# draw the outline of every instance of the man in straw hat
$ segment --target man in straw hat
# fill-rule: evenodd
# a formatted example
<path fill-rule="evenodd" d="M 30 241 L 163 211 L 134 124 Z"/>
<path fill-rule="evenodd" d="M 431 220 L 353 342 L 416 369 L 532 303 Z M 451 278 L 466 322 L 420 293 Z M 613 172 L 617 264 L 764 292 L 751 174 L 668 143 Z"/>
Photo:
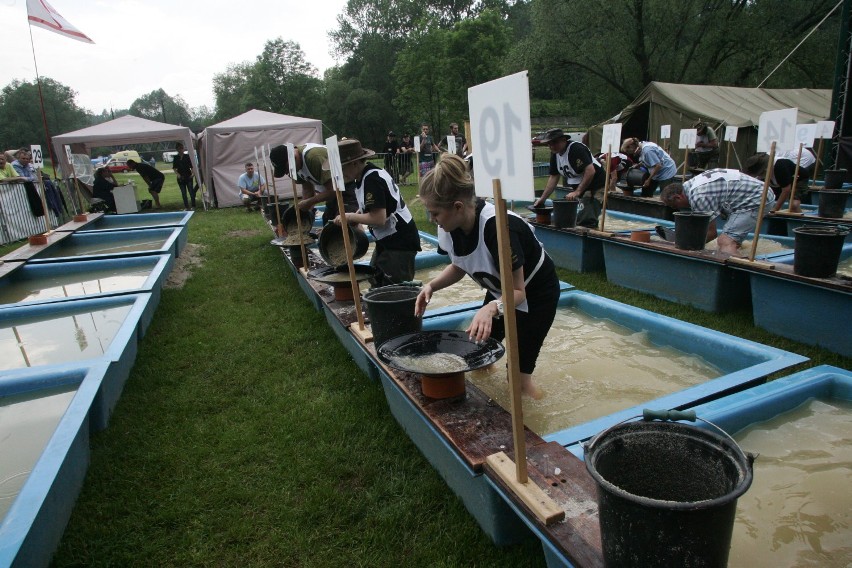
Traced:
<path fill-rule="evenodd" d="M 297 174 L 296 183 L 301 186 L 302 198 L 299 204 L 302 210 L 310 210 L 315 204 L 325 202 L 325 211 L 323 215 L 323 222 L 327 223 L 338 215 L 337 199 L 334 191 L 331 173 L 327 166 L 328 155 L 326 147 L 320 144 L 308 143 L 303 145 L 294 147 L 295 167 Z M 276 179 L 289 175 L 289 161 L 286 145 L 280 145 L 271 149 L 269 157 L 273 167 L 273 174 Z M 347 212 L 358 210 L 353 191 L 343 191 L 344 206 Z"/>
<path fill-rule="evenodd" d="M 347 222 L 362 223 L 368 226 L 376 241 L 375 250 L 370 264 L 376 270 L 371 283 L 376 287 L 410 281 L 414 278 L 416 253 L 421 250 L 418 230 L 412 215 L 391 175 L 385 170 L 366 160 L 376 153 L 363 147 L 357 139 L 346 139 L 338 144 L 344 180 L 355 184 L 355 194 L 359 208 L 357 213 L 346 213 Z M 335 224 L 341 225 L 341 219 L 338 215 L 334 220 Z"/>
<path fill-rule="evenodd" d="M 578 209 L 577 225 L 597 229 L 606 183 L 606 173 L 600 162 L 593 157 L 589 148 L 581 142 L 573 140 L 559 128 L 551 128 L 545 134 L 542 143 L 547 144 L 551 152 L 549 177 L 542 195 L 535 202 L 534 206 L 543 206 L 545 201 L 555 188 L 561 175 L 565 175 L 568 185 L 574 187 L 573 191 L 567 195 L 567 199 L 579 199 L 581 203 Z"/>

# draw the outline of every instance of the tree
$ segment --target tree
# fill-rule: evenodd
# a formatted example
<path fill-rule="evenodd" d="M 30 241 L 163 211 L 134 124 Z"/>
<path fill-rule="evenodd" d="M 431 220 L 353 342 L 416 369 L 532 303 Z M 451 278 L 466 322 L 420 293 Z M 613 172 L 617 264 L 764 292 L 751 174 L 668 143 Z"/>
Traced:
<path fill-rule="evenodd" d="M 323 85 L 314 66 L 307 61 L 298 43 L 277 38 L 266 43 L 263 51 L 249 73 L 245 102 L 252 108 L 299 116 L 314 117 L 321 117 L 324 111 L 322 96 Z"/>
<path fill-rule="evenodd" d="M 0 91 L 0 142 L 3 146 L 2 150 L 40 144 L 47 154 L 47 140 L 45 136 L 37 83 L 18 80 L 14 80 Z M 87 119 L 85 111 L 77 106 L 75 99 L 76 92 L 64 85 L 50 78 L 42 77 L 41 82 L 45 113 L 49 132 L 51 136 L 79 129 L 87 125 Z"/>
<path fill-rule="evenodd" d="M 217 122 L 236 116 L 249 109 L 246 102 L 248 97 L 249 77 L 252 71 L 252 64 L 248 62 L 237 64 L 231 64 L 224 73 L 213 75 L 213 88 L 216 106 L 216 111 L 214 117 Z"/>
<path fill-rule="evenodd" d="M 192 121 L 189 109 L 187 105 L 180 96 L 171 97 L 162 89 L 158 89 L 140 97 L 134 100 L 130 107 L 130 114 L 151 120 L 172 124 L 188 126 Z"/>

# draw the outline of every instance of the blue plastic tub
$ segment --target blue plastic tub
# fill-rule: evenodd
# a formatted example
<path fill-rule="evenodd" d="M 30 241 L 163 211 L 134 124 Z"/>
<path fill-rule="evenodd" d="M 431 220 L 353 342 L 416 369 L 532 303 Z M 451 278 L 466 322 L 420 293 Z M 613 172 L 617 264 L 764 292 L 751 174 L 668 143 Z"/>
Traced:
<path fill-rule="evenodd" d="M 164 254 L 177 255 L 177 243 L 184 228 L 172 227 L 173 228 L 80 233 L 70 234 L 45 248 L 29 258 L 28 262 L 35 263 L 63 262 Z"/>
<path fill-rule="evenodd" d="M 90 411 L 108 372 L 108 364 L 103 362 L 87 367 L 68 367 L 60 369 L 15 371 L 0 373 L 0 403 L 26 393 L 31 397 L 40 393 L 55 393 L 57 389 L 75 391 L 65 411 L 59 416 L 54 432 L 45 440 L 32 440 L 34 450 L 38 456 L 26 480 L 0 520 L 0 566 L 47 566 L 60 541 L 83 483 L 89 462 Z"/>
<path fill-rule="evenodd" d="M 149 293 L 151 298 L 140 321 L 140 331 L 143 335 L 152 319 L 161 295 L 161 290 L 173 264 L 173 257 L 169 254 L 99 260 L 83 260 L 75 262 L 30 264 L 21 265 L 5 274 L 0 266 L 0 309 L 45 304 L 90 298 L 97 298 L 136 293 Z M 127 275 L 133 279 L 126 282 L 108 280 L 112 277 L 120 278 Z"/>
<path fill-rule="evenodd" d="M 559 305 L 560 309 L 577 310 L 594 319 L 608 320 L 624 327 L 627 332 L 644 332 L 651 343 L 663 347 L 669 347 L 699 357 L 719 370 L 719 375 L 711 380 L 649 400 L 571 427 L 542 436 L 544 440 L 557 442 L 564 446 L 590 438 L 598 432 L 629 417 L 641 413 L 641 409 L 650 405 L 656 408 L 687 408 L 763 381 L 770 374 L 808 360 L 806 357 L 691 324 L 577 290 L 570 290 L 562 293 Z M 461 312 L 424 321 L 424 329 L 464 329 L 474 314 Z"/>
<path fill-rule="evenodd" d="M 171 212 L 116 215 L 105 215 L 84 224 L 77 229 L 76 233 L 123 231 L 134 229 L 144 229 L 180 227 L 181 231 L 178 238 L 176 253 L 178 257 L 188 240 L 188 223 L 194 212 L 188 211 L 186 212 Z"/>
<path fill-rule="evenodd" d="M 96 431 L 105 428 L 120 396 L 137 354 L 140 322 L 150 300 L 150 294 L 127 295 L 3 309 L 0 313 L 0 374 L 28 368 L 48 368 L 66 365 L 94 364 L 106 361 L 109 365 L 96 400 L 92 418 L 92 426 Z"/>
<path fill-rule="evenodd" d="M 750 283 L 754 324 L 775 334 L 811 345 L 816 345 L 848 357 L 852 357 L 852 336 L 849 323 L 852 319 L 852 280 L 834 278 L 828 279 L 806 278 L 792 274 L 793 254 L 773 258 L 772 262 L 778 265 L 786 265 L 786 269 L 769 270 L 745 265 L 732 265 L 732 268 L 748 276 Z M 841 253 L 841 263 L 852 256 L 852 244 L 845 244 Z"/>

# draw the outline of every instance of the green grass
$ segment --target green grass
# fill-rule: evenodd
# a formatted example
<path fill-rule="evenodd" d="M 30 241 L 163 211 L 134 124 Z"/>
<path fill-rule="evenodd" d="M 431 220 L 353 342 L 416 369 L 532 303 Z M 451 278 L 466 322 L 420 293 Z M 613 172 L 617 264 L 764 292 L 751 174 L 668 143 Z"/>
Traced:
<path fill-rule="evenodd" d="M 93 437 L 91 462 L 85 484 L 53 562 L 54 566 L 543 566 L 543 556 L 537 539 L 509 548 L 496 548 L 391 416 L 380 386 L 363 375 L 298 286 L 277 248 L 268 245 L 272 235 L 260 216 L 234 208 L 196 213 L 190 223 L 189 243 L 202 245 L 203 263 L 181 289 L 166 289 L 108 429 Z M 560 269 L 560 278 L 586 291 L 812 357 L 802 368 L 825 363 L 851 368 L 849 359 L 770 334 L 753 326 L 750 313 L 710 314 L 611 285 L 602 274 L 581 274 Z M 173 175 L 169 175 L 162 196 L 165 211 L 183 208 Z M 402 188 L 421 230 L 435 233 L 410 187 Z"/>

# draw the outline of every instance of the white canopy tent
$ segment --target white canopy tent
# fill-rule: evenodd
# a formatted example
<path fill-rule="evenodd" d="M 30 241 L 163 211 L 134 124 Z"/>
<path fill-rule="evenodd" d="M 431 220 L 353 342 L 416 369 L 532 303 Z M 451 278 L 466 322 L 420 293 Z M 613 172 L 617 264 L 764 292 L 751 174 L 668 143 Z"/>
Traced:
<path fill-rule="evenodd" d="M 68 162 L 64 146 L 68 145 L 72 147 L 72 152 L 89 154 L 92 147 L 103 146 L 114 146 L 166 141 L 171 140 L 182 142 L 188 150 L 195 150 L 195 136 L 188 127 L 158 122 L 134 116 L 127 115 L 110 121 L 53 137 L 52 142 L 56 159 L 59 163 L 63 172 L 72 172 L 71 166 Z M 200 180 L 197 157 L 195 151 L 189 151 L 194 175 Z"/>
<path fill-rule="evenodd" d="M 251 110 L 226 121 L 207 127 L 200 136 L 199 149 L 205 179 L 217 205 L 221 207 L 241 205 L 236 183 L 240 175 L 245 172 L 245 162 L 255 162 L 255 148 L 272 147 L 289 142 L 298 145 L 309 143 L 322 143 L 322 124 L 320 120 L 279 114 L 258 110 Z M 292 198 L 291 182 L 288 176 L 276 185 L 279 197 Z M 260 166 L 259 171 L 265 178 L 273 176 L 271 171 L 264 173 Z M 272 180 L 266 179 L 271 191 Z"/>

